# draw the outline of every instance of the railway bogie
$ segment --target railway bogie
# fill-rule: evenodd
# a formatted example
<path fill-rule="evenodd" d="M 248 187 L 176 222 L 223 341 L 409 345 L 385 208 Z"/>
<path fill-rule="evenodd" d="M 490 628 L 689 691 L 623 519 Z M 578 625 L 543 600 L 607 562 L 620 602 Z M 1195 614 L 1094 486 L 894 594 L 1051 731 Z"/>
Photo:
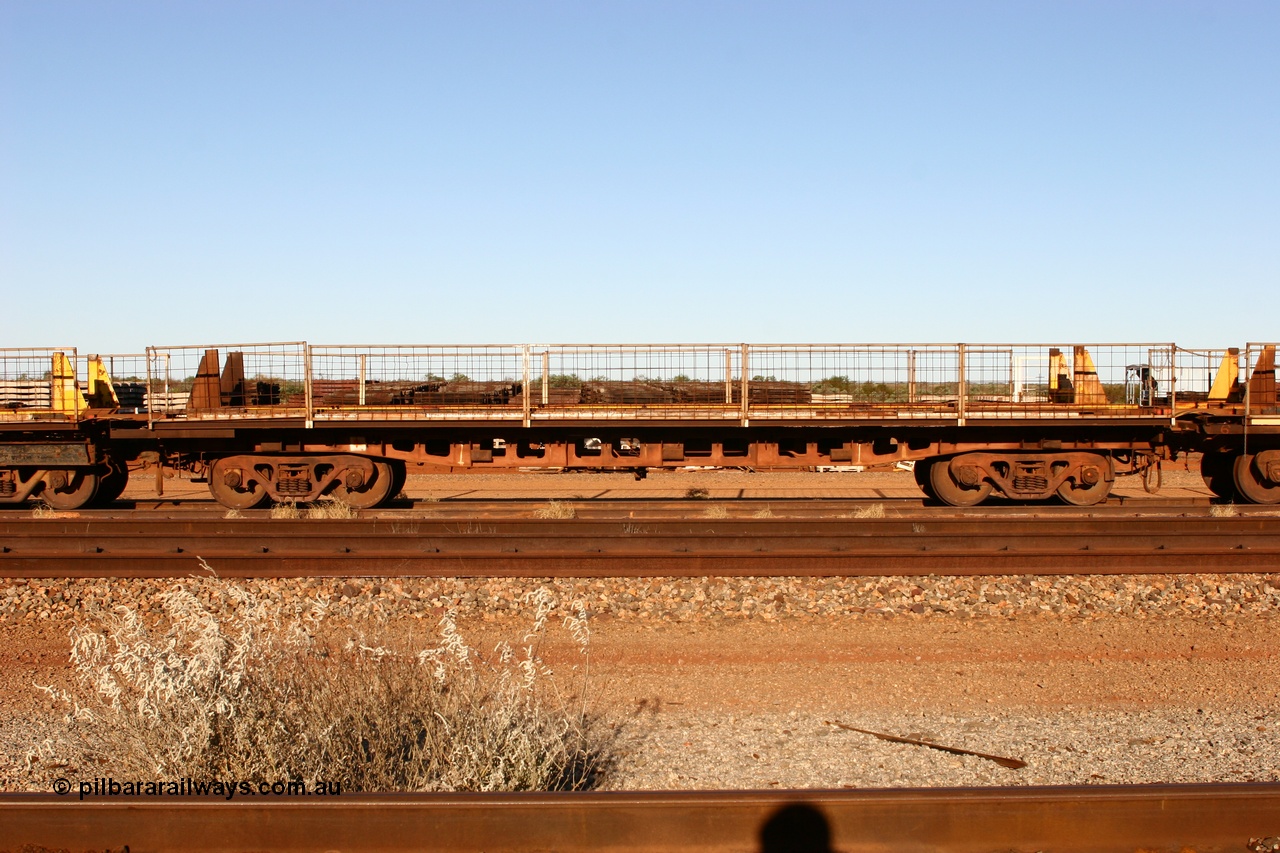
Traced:
<path fill-rule="evenodd" d="M 1275 344 L 1251 344 L 1242 350 L 1187 350 L 1170 344 L 1042 345 L 638 345 L 334 347 L 289 343 L 211 347 L 152 347 L 143 356 L 79 357 L 74 349 L 0 350 L 0 504 L 40 500 L 60 509 L 113 501 L 127 484 L 129 469 L 152 464 L 205 477 L 215 499 L 232 508 L 333 497 L 360 509 L 382 505 L 400 492 L 408 472 L 547 469 L 645 472 L 694 466 L 770 470 L 866 468 L 912 462 L 921 491 L 938 502 L 967 507 L 997 497 L 1021 501 L 1057 500 L 1086 507 L 1106 499 L 1118 476 L 1137 474 L 1152 489 L 1160 460 L 1201 451 L 1205 483 L 1222 498 L 1268 503 L 1280 502 L 1280 411 L 1275 400 Z"/>
<path fill-rule="evenodd" d="M 280 454 L 258 453 L 219 457 L 207 464 L 206 471 L 211 493 L 221 504 L 238 509 L 251 509 L 269 502 L 312 502 L 331 495 L 355 508 L 373 508 L 394 497 L 403 483 L 397 473 L 404 465 L 396 460 L 377 459 L 351 454 Z"/>

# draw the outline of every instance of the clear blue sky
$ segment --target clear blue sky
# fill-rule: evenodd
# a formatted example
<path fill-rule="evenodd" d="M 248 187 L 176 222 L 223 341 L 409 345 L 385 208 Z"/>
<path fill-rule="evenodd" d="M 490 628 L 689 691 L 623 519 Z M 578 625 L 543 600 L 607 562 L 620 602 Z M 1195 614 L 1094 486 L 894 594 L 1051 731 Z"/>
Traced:
<path fill-rule="evenodd" d="M 1224 346 L 1280 338 L 1280 2 L 1030 2 L 323 2 L 0 0 L 0 346 L 75 345 L 83 352 L 136 351 L 145 345 L 305 339 L 318 343 L 714 341 L 811 342 L 1129 340 Z"/>

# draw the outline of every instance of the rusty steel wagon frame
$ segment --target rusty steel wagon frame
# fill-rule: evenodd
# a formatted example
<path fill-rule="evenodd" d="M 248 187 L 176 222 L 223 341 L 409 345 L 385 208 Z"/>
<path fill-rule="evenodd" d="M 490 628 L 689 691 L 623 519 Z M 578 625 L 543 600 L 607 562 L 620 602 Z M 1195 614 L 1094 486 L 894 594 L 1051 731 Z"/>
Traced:
<path fill-rule="evenodd" d="M 765 344 L 589 344 L 434 346 L 410 345 L 312 345 L 297 343 L 148 348 L 148 381 L 190 393 L 185 407 L 154 407 L 156 415 L 218 420 L 300 416 L 307 420 L 516 420 L 529 427 L 536 421 L 735 421 L 746 427 L 754 421 L 824 421 L 920 418 L 963 422 L 970 418 L 1159 418 L 1214 397 L 1214 382 L 1231 350 L 1187 350 L 1172 344 L 953 344 Z"/>
<path fill-rule="evenodd" d="M 1274 376 L 1275 344 L 1250 344 L 1240 349 L 1185 349 L 1171 343 L 1085 344 L 705 344 L 322 345 L 281 343 L 148 347 L 144 356 L 79 357 L 73 349 L 0 351 L 0 383 L 39 372 L 49 390 L 34 404 L 0 409 L 10 468 L 0 455 L 0 501 L 24 499 L 73 474 L 86 483 L 63 503 L 84 499 L 90 480 L 139 463 L 182 469 L 207 479 L 216 498 L 232 507 L 251 507 L 268 500 L 312 500 L 329 493 L 358 506 L 374 506 L 395 495 L 408 472 L 545 468 L 645 471 L 690 466 L 797 469 L 916 463 L 916 480 L 929 497 L 957 506 L 980 502 L 992 494 L 1031 501 L 1056 495 L 1069 503 L 1090 504 L 1106 498 L 1117 475 L 1140 474 L 1152 485 L 1160 460 L 1191 450 L 1206 450 L 1205 480 L 1217 494 L 1266 503 L 1280 501 L 1280 452 Z M 81 449 L 71 462 L 57 460 L 49 430 L 69 430 Z M 47 470 L 15 472 L 23 452 L 45 459 Z"/>

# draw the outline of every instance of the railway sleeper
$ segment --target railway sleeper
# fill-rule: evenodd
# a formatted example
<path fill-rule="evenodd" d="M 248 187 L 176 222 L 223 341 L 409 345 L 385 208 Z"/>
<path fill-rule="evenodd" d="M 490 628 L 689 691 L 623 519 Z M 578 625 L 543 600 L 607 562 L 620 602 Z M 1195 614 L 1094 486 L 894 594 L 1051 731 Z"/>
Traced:
<path fill-rule="evenodd" d="M 270 502 L 310 502 L 329 495 L 356 508 L 372 508 L 395 496 L 403 482 L 402 463 L 350 454 L 245 454 L 218 458 L 209 465 L 208 482 L 213 497 L 224 506 L 236 509 L 252 509 Z"/>
<path fill-rule="evenodd" d="M 929 460 L 916 475 L 917 481 L 930 497 L 952 506 L 975 506 L 995 493 L 1014 500 L 1046 500 L 1056 495 L 1069 505 L 1086 506 L 1098 503 L 1109 495 L 1115 479 L 1114 463 L 1107 453 L 1077 451 L 1073 452 L 1001 453 L 972 452 Z"/>

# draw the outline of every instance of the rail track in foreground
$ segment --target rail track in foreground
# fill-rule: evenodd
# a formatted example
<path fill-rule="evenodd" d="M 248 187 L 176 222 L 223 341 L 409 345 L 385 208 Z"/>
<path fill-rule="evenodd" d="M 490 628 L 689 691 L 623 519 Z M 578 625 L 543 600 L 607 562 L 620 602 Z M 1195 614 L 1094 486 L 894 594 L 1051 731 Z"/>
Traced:
<path fill-rule="evenodd" d="M 363 795 L 337 797 L 201 799 L 125 797 L 79 800 L 75 789 L 68 796 L 10 795 L 0 797 L 1 850 L 132 851 L 178 850 L 223 853 L 329 850 L 346 853 L 437 850 L 506 853 L 518 851 L 763 851 L 888 851 L 941 849 L 979 853 L 1014 850 L 1093 851 L 1173 850 L 1182 851 L 1266 850 L 1280 832 L 1280 784 L 942 789 L 842 791 Z"/>
<path fill-rule="evenodd" d="M 317 576 L 479 577 L 786 576 L 1216 573 L 1271 572 L 1280 564 L 1280 518 L 1270 515 L 1167 517 L 1054 514 L 975 518 L 938 515 L 897 518 L 575 518 L 571 519 L 392 517 L 336 519 L 223 518 L 182 513 L 171 517 L 78 515 L 66 519 L 0 515 L 0 577 L 183 577 L 195 575 L 286 577 Z"/>
<path fill-rule="evenodd" d="M 581 517 L 689 517 L 722 509 L 731 517 L 749 517 L 762 510 L 794 517 L 845 517 L 879 506 L 887 513 L 941 515 L 968 517 L 1000 517 L 1006 515 L 1067 515 L 1208 514 L 1213 503 L 1209 497 L 1115 497 L 1090 507 L 1073 507 L 1066 504 L 995 501 L 971 509 L 946 506 L 917 497 L 791 497 L 623 498 L 575 495 L 571 496 L 498 498 L 455 496 L 432 500 L 400 499 L 374 510 L 359 510 L 361 516 L 395 517 L 408 514 L 531 515 L 553 503 L 572 507 Z M 168 498 L 138 498 L 115 501 L 110 507 L 72 510 L 83 517 L 106 515 L 169 514 L 199 512 L 224 516 L 229 510 L 211 499 L 185 496 Z M 1263 505 L 1244 504 L 1232 507 L 1238 515 L 1280 515 L 1280 509 Z M 0 516 L 32 511 L 33 507 L 0 507 Z M 245 517 L 269 516 L 270 510 L 238 510 Z"/>

